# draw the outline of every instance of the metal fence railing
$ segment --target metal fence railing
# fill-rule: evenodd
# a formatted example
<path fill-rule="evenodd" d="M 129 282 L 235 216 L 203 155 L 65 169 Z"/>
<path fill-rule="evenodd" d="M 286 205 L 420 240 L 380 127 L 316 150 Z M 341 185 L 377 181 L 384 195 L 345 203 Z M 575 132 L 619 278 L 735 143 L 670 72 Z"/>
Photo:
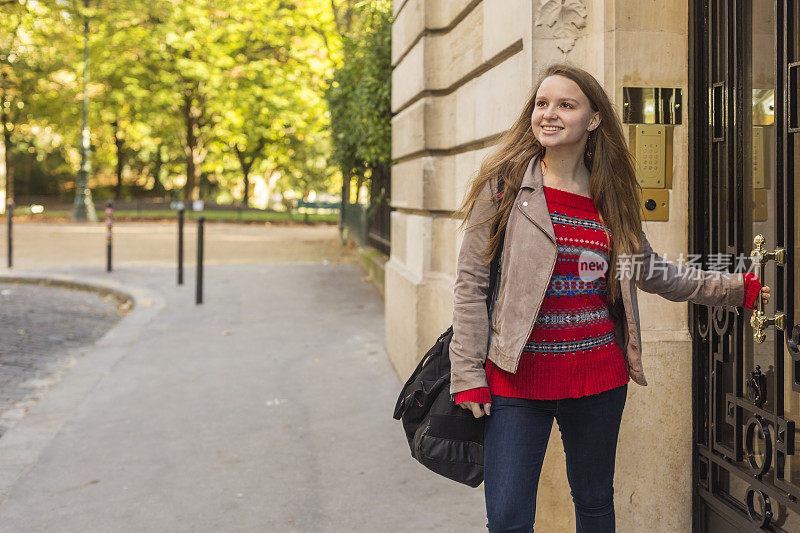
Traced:
<path fill-rule="evenodd" d="M 341 214 L 342 226 L 347 232 L 348 237 L 361 246 L 367 245 L 367 206 L 363 204 L 351 203 L 347 203 L 342 206 Z"/>
<path fill-rule="evenodd" d="M 369 244 L 388 255 L 390 254 L 390 225 L 391 207 L 390 203 L 391 197 L 391 180 L 389 171 L 382 172 L 374 172 L 372 176 L 370 190 L 370 210 L 368 218 L 368 227 L 367 236 Z"/>

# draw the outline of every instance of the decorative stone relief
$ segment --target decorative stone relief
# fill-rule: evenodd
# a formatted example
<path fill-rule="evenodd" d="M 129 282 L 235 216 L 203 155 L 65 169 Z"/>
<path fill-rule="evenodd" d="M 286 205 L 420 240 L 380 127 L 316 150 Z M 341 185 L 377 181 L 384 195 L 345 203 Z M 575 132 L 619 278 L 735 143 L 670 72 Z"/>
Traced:
<path fill-rule="evenodd" d="M 535 27 L 547 28 L 554 38 L 556 46 L 562 53 L 567 54 L 571 51 L 580 32 L 587 24 L 587 9 L 582 0 L 539 0 Z"/>

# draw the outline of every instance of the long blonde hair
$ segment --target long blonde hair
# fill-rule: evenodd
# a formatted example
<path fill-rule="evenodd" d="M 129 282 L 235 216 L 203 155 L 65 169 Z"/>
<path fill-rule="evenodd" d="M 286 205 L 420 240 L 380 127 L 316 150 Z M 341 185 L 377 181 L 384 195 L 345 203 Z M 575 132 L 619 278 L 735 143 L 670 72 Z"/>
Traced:
<path fill-rule="evenodd" d="M 574 81 L 588 98 L 594 112 L 600 111 L 601 125 L 588 137 L 586 151 L 591 150 L 593 157 L 584 156 L 584 162 L 590 173 L 590 196 L 612 238 L 609 269 L 606 273 L 608 302 L 614 302 L 620 294 L 619 280 L 617 279 L 618 255 L 639 253 L 641 248 L 641 188 L 635 177 L 634 160 L 626 145 L 621 123 L 606 92 L 595 78 L 584 70 L 568 64 L 552 64 L 545 69 L 519 116 L 509 130 L 502 135 L 496 147 L 482 162 L 477 175 L 473 180 L 463 203 L 453 216 L 462 219 L 461 226 L 466 222 L 487 180 L 502 179 L 504 192 L 496 215 L 491 220 L 492 236 L 487 247 L 482 252 L 488 265 L 504 237 L 506 224 L 530 159 L 542 153 L 543 148 L 533 134 L 531 120 L 538 89 L 544 79 L 553 75 L 561 75 Z M 498 190 L 496 184 L 491 190 Z"/>

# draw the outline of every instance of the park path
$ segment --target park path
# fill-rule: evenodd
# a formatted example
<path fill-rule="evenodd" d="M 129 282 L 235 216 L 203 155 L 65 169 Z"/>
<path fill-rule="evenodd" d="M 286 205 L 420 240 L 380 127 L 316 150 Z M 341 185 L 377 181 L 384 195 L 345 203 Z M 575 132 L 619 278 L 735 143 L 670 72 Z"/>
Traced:
<path fill-rule="evenodd" d="M 22 229 L 41 243 L 41 260 L 31 248 L 25 260 L 20 247 L 15 276 L 36 273 L 121 287 L 136 295 L 137 308 L 81 358 L 59 384 L 0 440 L 0 532 L 211 531 L 392 531 L 485 531 L 482 489 L 470 489 L 429 473 L 411 459 L 399 422 L 390 419 L 400 382 L 385 354 L 383 300 L 340 244 L 336 227 L 286 229 L 282 240 L 278 228 L 262 228 L 210 225 L 209 242 L 224 232 L 217 248 L 210 244 L 204 305 L 194 306 L 192 283 L 177 288 L 168 239 L 157 247 L 151 243 L 169 226 L 143 224 L 130 241 L 150 262 L 127 263 L 118 257 L 115 272 L 105 275 L 102 266 L 70 261 L 91 246 L 74 236 L 90 233 L 43 226 Z M 235 256 L 231 243 L 246 243 L 264 252 L 261 261 L 253 248 Z M 59 259 L 54 250 L 74 250 Z M 279 257 L 301 257 L 307 260 L 281 261 Z"/>
<path fill-rule="evenodd" d="M 333 225 L 283 225 L 212 223 L 206 222 L 205 259 L 209 264 L 344 261 L 354 260 L 340 243 L 338 226 Z M 13 228 L 13 264 L 15 269 L 73 266 L 96 266 L 104 269 L 106 258 L 106 232 L 104 224 L 56 223 L 14 223 Z M 177 253 L 177 224 L 117 222 L 113 230 L 114 262 L 120 265 L 175 264 Z M 187 263 L 195 262 L 197 222 L 187 220 L 185 228 L 185 255 Z M 0 254 L 2 267 L 6 265 L 6 235 L 3 227 Z"/>

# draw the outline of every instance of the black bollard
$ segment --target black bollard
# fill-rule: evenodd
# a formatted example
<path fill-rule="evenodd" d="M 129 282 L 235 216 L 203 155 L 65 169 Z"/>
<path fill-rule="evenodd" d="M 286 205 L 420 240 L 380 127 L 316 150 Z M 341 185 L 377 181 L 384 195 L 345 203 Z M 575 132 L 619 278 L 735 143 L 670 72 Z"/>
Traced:
<path fill-rule="evenodd" d="M 184 207 L 180 207 L 178 210 L 178 267 L 177 281 L 178 285 L 183 285 L 183 265 L 184 237 L 183 233 L 184 227 Z"/>
<path fill-rule="evenodd" d="M 203 303 L 203 255 L 204 227 L 204 218 L 201 214 L 198 218 L 198 231 L 197 254 L 196 285 L 196 304 L 200 304 Z"/>
<path fill-rule="evenodd" d="M 13 226 L 13 209 L 14 205 L 13 202 L 8 202 L 7 207 L 7 265 L 10 270 L 13 265 Z"/>
<path fill-rule="evenodd" d="M 106 214 L 107 240 L 107 266 L 106 271 L 111 273 L 112 269 L 112 243 L 113 215 L 113 201 L 107 201 L 105 212 Z"/>

